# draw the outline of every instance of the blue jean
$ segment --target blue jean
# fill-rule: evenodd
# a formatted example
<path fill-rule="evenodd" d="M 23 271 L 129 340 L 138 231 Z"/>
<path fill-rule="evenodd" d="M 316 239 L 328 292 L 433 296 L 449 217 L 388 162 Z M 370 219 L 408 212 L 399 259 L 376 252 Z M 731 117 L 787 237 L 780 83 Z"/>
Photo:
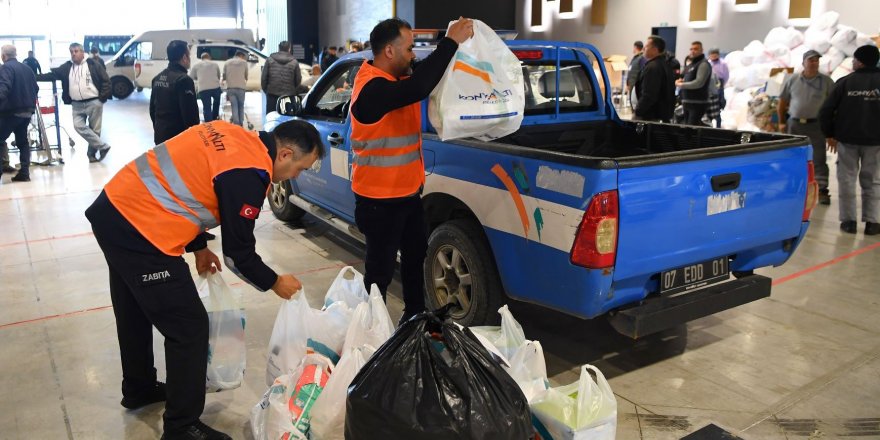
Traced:
<path fill-rule="evenodd" d="M 226 93 L 231 105 L 232 118 L 231 123 L 241 126 L 243 121 L 245 96 L 246 92 L 245 89 L 235 88 L 229 88 Z"/>
<path fill-rule="evenodd" d="M 30 118 L 25 118 L 13 116 L 7 116 L 5 117 L 0 117 L 0 140 L 6 140 L 12 133 L 14 135 L 16 146 L 19 150 L 20 158 L 20 167 L 19 174 L 25 176 L 29 176 L 30 153 L 30 145 L 27 136 L 27 130 L 30 122 Z"/>
<path fill-rule="evenodd" d="M 201 100 L 203 105 L 203 110 L 204 122 L 209 122 L 217 119 L 219 114 L 221 93 L 222 93 L 221 88 L 218 88 L 201 91 L 197 94 Z"/>

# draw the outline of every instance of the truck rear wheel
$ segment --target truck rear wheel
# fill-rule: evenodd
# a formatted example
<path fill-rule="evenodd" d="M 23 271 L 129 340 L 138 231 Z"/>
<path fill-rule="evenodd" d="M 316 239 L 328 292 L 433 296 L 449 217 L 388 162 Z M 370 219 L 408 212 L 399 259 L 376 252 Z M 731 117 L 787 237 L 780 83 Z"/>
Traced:
<path fill-rule="evenodd" d="M 441 224 L 430 235 L 424 269 L 426 284 L 426 303 L 429 308 L 435 309 L 450 303 L 456 304 L 451 311 L 451 316 L 455 321 L 464 326 L 497 324 L 500 320 L 497 310 L 502 304 L 504 296 L 495 264 L 482 228 L 472 220 L 456 219 Z"/>
<path fill-rule="evenodd" d="M 275 217 L 282 221 L 293 221 L 298 220 L 304 216 L 306 212 L 302 209 L 292 203 L 289 199 L 292 189 L 289 179 L 277 184 L 275 183 L 270 184 L 268 198 L 270 207 Z"/>
<path fill-rule="evenodd" d="M 129 79 L 122 77 L 114 77 L 111 81 L 111 91 L 114 98 L 121 100 L 126 98 L 134 91 L 134 87 Z"/>

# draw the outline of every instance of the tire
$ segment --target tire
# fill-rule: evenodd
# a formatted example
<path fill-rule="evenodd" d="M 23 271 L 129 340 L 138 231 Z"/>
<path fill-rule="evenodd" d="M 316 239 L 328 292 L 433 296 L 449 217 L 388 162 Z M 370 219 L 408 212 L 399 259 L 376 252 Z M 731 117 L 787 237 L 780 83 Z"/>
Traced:
<path fill-rule="evenodd" d="M 134 91 L 134 87 L 131 82 L 127 78 L 121 77 L 114 77 L 111 81 L 111 88 L 112 96 L 117 99 L 121 100 L 127 98 Z"/>
<path fill-rule="evenodd" d="M 502 304 L 505 297 L 492 254 L 482 228 L 472 220 L 456 219 L 439 225 L 430 235 L 424 267 L 426 287 L 426 305 L 431 309 L 437 309 L 449 303 L 451 298 L 458 301 L 458 306 L 452 307 L 451 316 L 453 320 L 464 326 L 483 325 L 495 325 L 501 321 L 497 310 Z M 463 275 L 468 275 L 467 281 L 463 281 Z"/>
<path fill-rule="evenodd" d="M 278 184 L 271 183 L 269 189 L 268 196 L 269 204 L 273 213 L 279 220 L 287 222 L 301 219 L 307 212 L 290 202 L 289 197 L 292 191 L 291 185 L 289 179 Z"/>

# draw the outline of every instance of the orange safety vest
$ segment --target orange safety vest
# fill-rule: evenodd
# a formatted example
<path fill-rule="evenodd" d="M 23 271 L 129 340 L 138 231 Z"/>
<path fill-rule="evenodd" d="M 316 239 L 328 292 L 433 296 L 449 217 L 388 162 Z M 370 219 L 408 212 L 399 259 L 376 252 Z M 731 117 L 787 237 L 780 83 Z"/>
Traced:
<path fill-rule="evenodd" d="M 215 121 L 192 127 L 175 137 L 155 147 L 128 164 L 116 174 L 103 189 L 114 206 L 150 243 L 167 255 L 178 256 L 185 252 L 185 246 L 202 232 L 220 224 L 219 204 L 213 185 L 215 177 L 229 170 L 252 168 L 267 172 L 271 178 L 274 163 L 258 134 L 223 121 Z"/>
<path fill-rule="evenodd" d="M 421 145 L 421 118 L 420 103 L 417 102 L 394 110 L 386 114 L 377 122 L 370 124 L 361 123 L 352 113 L 351 118 L 352 170 L 352 191 L 364 197 L 381 199 L 403 197 L 416 194 L 425 181 L 425 175 Z M 352 107 L 366 83 L 375 78 L 383 78 L 393 81 L 398 81 L 393 76 L 365 61 L 355 77 L 351 103 Z"/>

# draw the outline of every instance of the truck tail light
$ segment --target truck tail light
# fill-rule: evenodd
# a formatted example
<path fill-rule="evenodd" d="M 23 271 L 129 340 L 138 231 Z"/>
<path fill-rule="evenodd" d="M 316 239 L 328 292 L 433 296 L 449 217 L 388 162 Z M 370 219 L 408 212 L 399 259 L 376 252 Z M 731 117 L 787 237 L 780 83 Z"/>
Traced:
<path fill-rule="evenodd" d="M 135 76 L 138 77 L 140 76 L 141 72 L 141 64 L 139 63 L 135 63 L 134 69 L 135 71 Z"/>
<path fill-rule="evenodd" d="M 815 174 L 813 161 L 807 161 L 807 190 L 805 203 L 802 217 L 802 221 L 808 221 L 812 211 L 817 204 L 818 196 L 818 184 L 815 178 Z"/>
<path fill-rule="evenodd" d="M 592 199 L 580 223 L 570 254 L 570 260 L 572 264 L 588 268 L 608 268 L 614 266 L 616 257 L 618 230 L 619 207 L 618 192 L 614 190 L 596 194 Z"/>
<path fill-rule="evenodd" d="M 543 58 L 543 50 L 513 50 L 513 52 L 518 59 L 523 60 L 539 60 Z"/>

